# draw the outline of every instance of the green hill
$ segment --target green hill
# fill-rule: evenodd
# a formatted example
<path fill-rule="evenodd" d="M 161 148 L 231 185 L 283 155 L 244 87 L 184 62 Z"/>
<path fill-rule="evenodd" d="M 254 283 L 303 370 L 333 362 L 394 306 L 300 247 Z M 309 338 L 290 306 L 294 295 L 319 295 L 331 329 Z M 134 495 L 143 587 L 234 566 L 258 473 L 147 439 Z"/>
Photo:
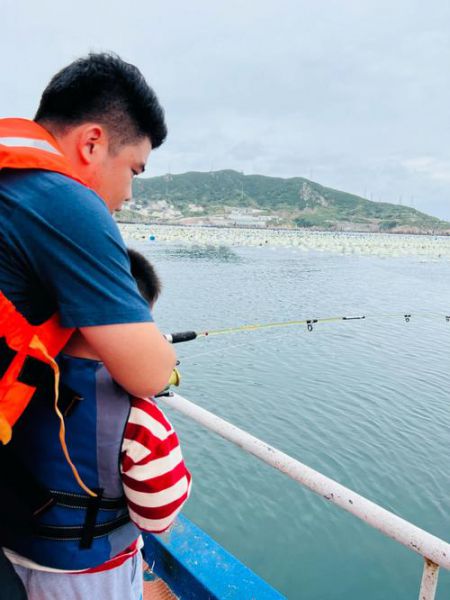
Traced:
<path fill-rule="evenodd" d="M 133 189 L 134 201 L 131 206 L 120 213 L 119 220 L 130 220 L 193 224 L 203 223 L 230 225 L 300 227 L 327 230 L 450 233 L 450 224 L 420 212 L 410 207 L 370 201 L 361 197 L 323 186 L 310 180 L 298 177 L 285 179 L 258 175 L 247 175 L 231 170 L 208 172 L 192 172 L 135 180 Z"/>

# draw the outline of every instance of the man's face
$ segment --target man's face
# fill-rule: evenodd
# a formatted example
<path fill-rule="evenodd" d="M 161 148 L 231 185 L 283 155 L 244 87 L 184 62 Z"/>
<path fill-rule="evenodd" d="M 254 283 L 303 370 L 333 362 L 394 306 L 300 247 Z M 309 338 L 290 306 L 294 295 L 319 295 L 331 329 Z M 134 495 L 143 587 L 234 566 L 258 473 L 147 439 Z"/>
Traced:
<path fill-rule="evenodd" d="M 135 142 L 122 146 L 116 153 L 106 152 L 101 161 L 95 168 L 95 176 L 91 184 L 93 188 L 103 199 L 106 203 L 111 213 L 122 208 L 124 203 L 132 198 L 132 182 L 134 177 L 143 172 L 151 150 L 151 144 L 148 138 L 144 137 Z"/>

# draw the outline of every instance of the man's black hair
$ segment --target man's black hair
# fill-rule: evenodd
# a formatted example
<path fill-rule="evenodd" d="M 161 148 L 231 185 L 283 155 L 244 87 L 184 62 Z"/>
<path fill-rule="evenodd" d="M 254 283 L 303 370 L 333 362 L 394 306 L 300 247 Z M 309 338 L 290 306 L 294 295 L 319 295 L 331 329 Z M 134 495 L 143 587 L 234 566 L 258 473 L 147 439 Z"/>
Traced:
<path fill-rule="evenodd" d="M 117 55 L 110 53 L 91 53 L 86 57 L 80 58 L 61 70 L 53 77 L 43 93 L 35 118 L 38 123 L 62 130 L 89 121 L 97 121 L 107 128 L 116 148 L 145 136 L 149 138 L 153 149 L 159 147 L 166 137 L 167 133 L 163 110 L 153 89 L 148 85 L 140 71 L 133 65 L 124 61 Z"/>
<path fill-rule="evenodd" d="M 130 262 L 131 273 L 136 281 L 139 290 L 144 299 L 152 306 L 159 296 L 161 291 L 161 282 L 152 264 L 141 254 L 135 250 L 129 248 L 128 251 Z"/>

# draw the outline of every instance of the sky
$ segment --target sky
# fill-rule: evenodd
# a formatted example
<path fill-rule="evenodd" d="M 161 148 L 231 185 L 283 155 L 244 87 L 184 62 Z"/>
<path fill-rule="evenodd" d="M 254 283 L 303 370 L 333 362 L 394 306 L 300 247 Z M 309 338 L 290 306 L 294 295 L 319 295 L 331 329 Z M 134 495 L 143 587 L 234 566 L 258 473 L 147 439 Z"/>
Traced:
<path fill-rule="evenodd" d="M 169 133 L 166 143 L 151 154 L 146 175 L 227 169 L 280 177 L 302 177 L 374 200 L 405 204 L 450 221 L 450 2 L 446 0 L 275 0 L 207 0 L 60 1 L 50 0 L 0 0 L 2 35 L 0 39 L 0 116 L 33 117 L 43 88 L 57 70 L 90 51 L 113 51 L 139 67 L 165 107 Z"/>

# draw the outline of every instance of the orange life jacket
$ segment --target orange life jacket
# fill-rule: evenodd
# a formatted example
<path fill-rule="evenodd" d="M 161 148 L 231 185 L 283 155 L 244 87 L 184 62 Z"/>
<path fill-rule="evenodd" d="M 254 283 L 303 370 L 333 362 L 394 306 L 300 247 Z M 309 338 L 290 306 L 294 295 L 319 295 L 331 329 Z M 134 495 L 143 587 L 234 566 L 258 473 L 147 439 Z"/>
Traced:
<path fill-rule="evenodd" d="M 58 406 L 59 369 L 54 359 L 66 344 L 75 329 L 61 327 L 57 313 L 40 326 L 31 325 L 18 311 L 0 290 L 0 442 L 7 444 L 12 437 L 12 428 L 31 400 L 40 383 L 26 375 L 29 366 L 37 361 L 53 370 L 54 378 L 54 408 L 60 420 L 60 439 L 63 451 L 80 486 L 91 495 L 95 495 L 83 484 L 69 456 L 65 441 L 65 432 L 64 421 Z M 52 135 L 35 122 L 24 119 L 0 119 L 0 168 L 49 170 L 60 173 L 86 185 L 75 172 Z"/>
<path fill-rule="evenodd" d="M 14 118 L 0 119 L 0 168 L 27 169 L 37 169 L 58 172 L 87 185 L 76 173 L 63 153 L 56 139 L 46 130 L 35 122 L 26 119 Z"/>

